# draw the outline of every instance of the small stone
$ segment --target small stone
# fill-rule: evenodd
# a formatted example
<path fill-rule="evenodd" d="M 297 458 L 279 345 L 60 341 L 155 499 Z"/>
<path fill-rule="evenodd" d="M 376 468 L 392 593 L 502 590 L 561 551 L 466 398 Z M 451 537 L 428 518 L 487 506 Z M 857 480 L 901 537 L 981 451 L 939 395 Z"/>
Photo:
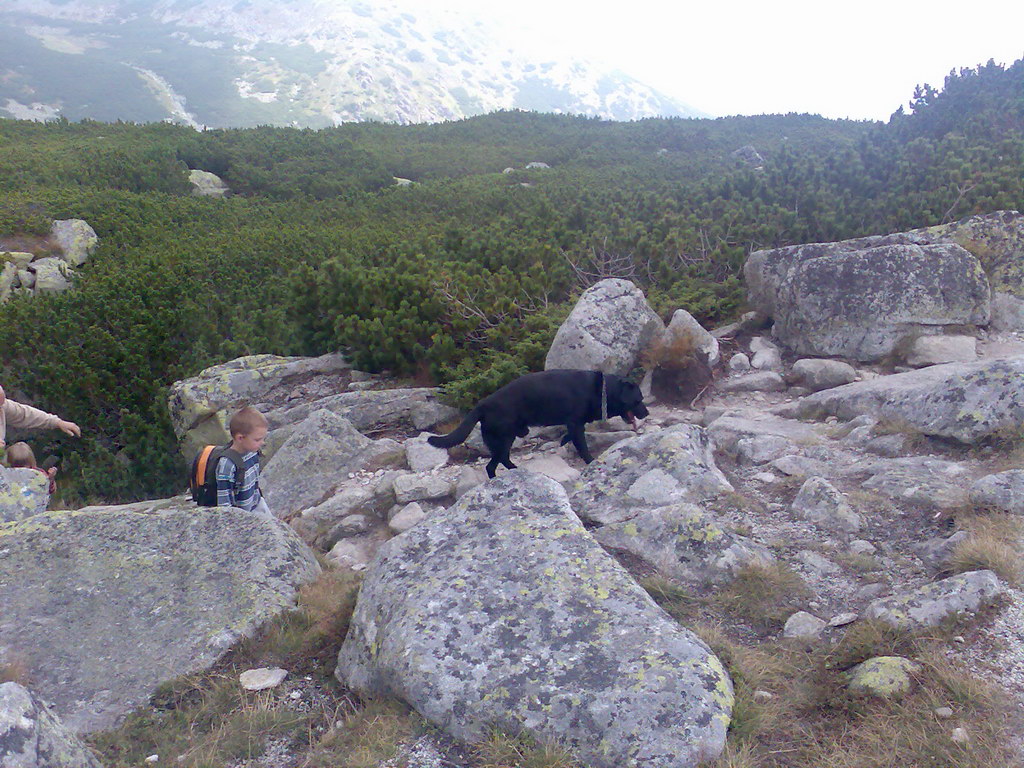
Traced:
<path fill-rule="evenodd" d="M 847 625 L 853 622 L 858 618 L 858 614 L 854 612 L 843 612 L 832 617 L 829 621 L 827 626 L 833 628 Z"/>
<path fill-rule="evenodd" d="M 789 617 L 784 626 L 783 637 L 788 638 L 810 640 L 817 639 L 827 623 L 807 612 L 800 611 Z"/>
<path fill-rule="evenodd" d="M 771 484 L 777 482 L 777 477 L 773 474 L 769 472 L 759 472 L 753 475 L 753 479 L 764 484 Z"/>
<path fill-rule="evenodd" d="M 287 675 L 287 671 L 280 668 L 260 668 L 245 671 L 241 674 L 239 678 L 241 684 L 246 690 L 255 691 L 263 690 L 273 688 L 281 684 Z"/>
<path fill-rule="evenodd" d="M 953 638 L 954 642 L 961 643 L 961 644 L 966 642 L 964 637 L 962 636 L 956 636 Z"/>
<path fill-rule="evenodd" d="M 300 699 L 302 696 L 302 692 L 298 690 L 297 690 L 290 692 L 289 696 L 291 699 L 296 700 Z"/>
<path fill-rule="evenodd" d="M 145 758 L 145 762 L 151 764 L 156 764 L 159 760 L 159 754 L 154 754 Z"/>
<path fill-rule="evenodd" d="M 968 735 L 966 729 L 962 727 L 957 727 L 951 733 L 951 739 L 956 743 L 966 743 L 968 740 Z"/>
<path fill-rule="evenodd" d="M 756 690 L 753 695 L 754 701 L 766 701 L 770 700 L 774 698 L 774 694 L 770 692 L 763 690 Z"/>
<path fill-rule="evenodd" d="M 948 719 L 952 717 L 954 713 L 952 709 L 949 707 L 942 706 L 944 707 L 936 707 L 933 711 L 936 716 L 941 719 Z"/>
<path fill-rule="evenodd" d="M 861 539 L 858 539 L 851 542 L 848 547 L 848 551 L 853 554 L 860 555 L 872 555 L 877 552 L 877 548 L 869 542 Z"/>

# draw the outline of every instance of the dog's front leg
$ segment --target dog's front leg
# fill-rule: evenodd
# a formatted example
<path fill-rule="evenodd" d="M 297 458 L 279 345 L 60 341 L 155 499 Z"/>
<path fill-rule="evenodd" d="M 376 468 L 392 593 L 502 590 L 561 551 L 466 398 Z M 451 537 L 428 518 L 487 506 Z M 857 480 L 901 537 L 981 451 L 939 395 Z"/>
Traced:
<path fill-rule="evenodd" d="M 589 451 L 585 435 L 584 426 L 583 422 L 578 424 L 571 424 L 567 425 L 567 438 L 571 440 L 579 456 L 588 464 L 592 462 L 593 458 Z"/>

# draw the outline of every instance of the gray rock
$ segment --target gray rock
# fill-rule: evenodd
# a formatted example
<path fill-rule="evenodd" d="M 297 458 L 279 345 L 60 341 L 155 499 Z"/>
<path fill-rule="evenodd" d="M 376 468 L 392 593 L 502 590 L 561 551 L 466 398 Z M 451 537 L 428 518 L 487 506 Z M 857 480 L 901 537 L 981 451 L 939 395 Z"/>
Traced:
<path fill-rule="evenodd" d="M 958 545 L 969 538 L 969 534 L 965 531 L 959 531 L 947 537 L 933 537 L 913 547 L 914 550 L 925 564 L 937 570 L 945 569 L 949 564 L 950 559 Z"/>
<path fill-rule="evenodd" d="M 35 697 L 29 690 L 14 682 L 0 683 L 0 765 L 4 768 L 102 768 L 101 764 L 86 745 L 53 714 L 44 703 Z"/>
<path fill-rule="evenodd" d="M 849 679 L 848 686 L 851 691 L 881 698 L 894 698 L 909 692 L 912 686 L 912 676 L 921 670 L 921 665 L 903 657 L 893 656 L 871 658 L 851 668 L 847 674 Z"/>
<path fill-rule="evenodd" d="M 752 366 L 749 357 L 743 353 L 735 353 L 730 359 L 728 364 L 729 370 L 733 373 L 744 373 L 749 372 Z"/>
<path fill-rule="evenodd" d="M 713 366 L 717 364 L 720 358 L 719 344 L 717 339 L 699 324 L 691 314 L 683 309 L 676 309 L 662 338 L 662 345 L 668 348 L 676 348 L 700 351 L 704 354 L 708 365 Z"/>
<path fill-rule="evenodd" d="M 884 457 L 894 458 L 906 455 L 910 451 L 909 444 L 909 440 L 906 435 L 895 433 L 896 434 L 882 435 L 874 437 L 864 443 L 863 448 L 866 452 L 876 455 Z"/>
<path fill-rule="evenodd" d="M 765 162 L 763 158 L 753 145 L 746 145 L 732 152 L 730 156 L 757 170 L 762 170 Z"/>
<path fill-rule="evenodd" d="M 350 486 L 342 489 L 320 504 L 304 509 L 289 523 L 306 542 L 317 548 L 325 551 L 330 549 L 339 538 L 354 535 L 352 518 L 364 518 L 370 515 L 379 516 L 390 504 L 391 498 L 377 494 L 370 488 L 363 486 Z"/>
<path fill-rule="evenodd" d="M 825 479 L 818 477 L 810 477 L 804 482 L 791 505 L 791 511 L 796 515 L 826 528 L 848 532 L 858 531 L 862 523 L 861 517 L 851 509 L 844 496 Z"/>
<path fill-rule="evenodd" d="M 755 336 L 750 341 L 749 347 L 752 354 L 768 351 L 781 352 L 778 346 L 768 338 L 764 336 Z"/>
<path fill-rule="evenodd" d="M 375 532 L 367 534 L 343 539 L 337 541 L 326 557 L 335 567 L 357 571 L 364 570 L 376 555 L 384 540 L 382 536 Z"/>
<path fill-rule="evenodd" d="M 741 441 L 760 438 L 779 437 L 789 443 L 792 450 L 796 450 L 793 444 L 804 445 L 811 445 L 822 443 L 823 439 L 814 426 L 791 419 L 766 414 L 756 411 L 736 411 L 725 413 L 708 427 L 716 449 L 734 456 L 738 456 Z M 774 441 L 765 445 L 782 446 L 780 442 Z"/>
<path fill-rule="evenodd" d="M 439 468 L 447 464 L 449 456 L 447 449 L 433 447 L 427 441 L 428 435 L 422 435 L 414 439 L 406 441 L 405 446 L 406 457 L 409 468 L 412 472 L 428 472 Z"/>
<path fill-rule="evenodd" d="M 313 413 L 302 422 L 268 462 L 261 475 L 261 485 L 275 514 L 283 518 L 319 504 L 333 495 L 350 473 L 393 465 L 405 457 L 401 444 L 389 439 L 371 440 L 358 432 L 349 421 L 327 410 L 321 410 Z"/>
<path fill-rule="evenodd" d="M 599 282 L 584 292 L 570 314 L 559 329 L 546 358 L 544 370 L 559 369 L 600 370 L 604 372 L 624 376 L 638 363 L 639 355 L 664 333 L 664 324 L 648 305 L 643 293 L 629 281 L 617 279 L 607 279 Z"/>
<path fill-rule="evenodd" d="M 793 364 L 792 371 L 795 382 L 814 392 L 848 384 L 856 381 L 858 376 L 856 370 L 847 363 L 835 360 L 806 358 L 798 360 Z"/>
<path fill-rule="evenodd" d="M 538 475 L 513 469 L 384 546 L 367 573 L 335 673 L 342 682 L 364 695 L 390 695 L 404 700 L 428 720 L 459 740 L 480 741 L 495 723 L 543 741 L 556 740 L 570 747 L 584 763 L 595 768 L 672 766 L 689 767 L 721 753 L 733 701 L 732 683 L 720 662 L 697 637 L 671 620 L 581 526 L 558 483 Z"/>
<path fill-rule="evenodd" d="M 299 586 L 316 578 L 320 571 L 314 555 L 290 528 L 268 515 L 258 515 L 231 508 L 203 508 L 183 497 L 111 507 L 88 507 L 72 512 L 47 512 L 25 521 L 0 525 L 0 605 L 0 649 L 32 649 L 24 658 L 37 693 L 51 703 L 67 726 L 79 732 L 110 728 L 120 716 L 146 702 L 160 683 L 209 668 L 233 645 L 293 605 Z"/>
<path fill-rule="evenodd" d="M 763 464 L 792 452 L 795 448 L 794 444 L 786 438 L 778 435 L 765 434 L 739 439 L 734 446 L 737 460 L 740 464 L 751 465 Z"/>
<path fill-rule="evenodd" d="M 649 565 L 662 575 L 696 588 L 704 588 L 731 580 L 747 565 L 771 562 L 775 559 L 768 549 L 747 538 L 729 533 L 711 516 L 693 504 L 682 504 L 641 513 L 627 521 L 600 527 L 594 533 L 594 537 L 606 548 L 630 553 Z"/>
<path fill-rule="evenodd" d="M 19 269 L 15 264 L 9 262 L 4 264 L 0 270 L 0 303 L 4 303 L 10 298 L 18 280 Z"/>
<path fill-rule="evenodd" d="M 399 534 L 404 532 L 426 519 L 427 515 L 421 505 L 416 502 L 411 502 L 402 507 L 399 512 L 390 518 L 388 525 L 392 532 Z"/>
<path fill-rule="evenodd" d="M 43 474 L 31 468 L 11 468 L 0 466 L 0 523 L 18 521 L 44 512 L 49 503 L 49 479 Z"/>
<path fill-rule="evenodd" d="M 319 549 L 326 551 L 333 547 L 340 539 L 366 534 L 376 529 L 381 521 L 379 517 L 365 514 L 352 514 L 339 520 L 330 530 L 322 543 L 318 543 Z"/>
<path fill-rule="evenodd" d="M 239 683 L 245 690 L 256 691 L 271 689 L 279 686 L 287 676 L 287 670 L 279 668 L 260 668 L 247 670 L 239 675 Z"/>
<path fill-rule="evenodd" d="M 840 572 L 839 566 L 819 553 L 811 550 L 803 550 L 797 553 L 797 558 L 807 569 L 820 578 L 823 578 L 837 574 Z"/>
<path fill-rule="evenodd" d="M 799 478 L 804 477 L 829 476 L 831 467 L 824 461 L 808 457 L 796 455 L 787 455 L 771 461 L 771 466 L 786 475 Z"/>
<path fill-rule="evenodd" d="M 783 631 L 783 637 L 792 639 L 811 640 L 819 638 L 827 625 L 825 621 L 806 612 L 800 611 L 790 616 L 785 623 Z"/>
<path fill-rule="evenodd" d="M 193 188 L 192 194 L 198 196 L 222 198 L 230 193 L 230 189 L 226 183 L 218 176 L 214 173 L 197 169 L 189 170 L 188 179 Z"/>
<path fill-rule="evenodd" d="M 755 353 L 751 361 L 751 366 L 755 369 L 762 371 L 782 372 L 783 368 L 781 353 L 776 349 L 763 349 Z"/>
<path fill-rule="evenodd" d="M 61 249 L 64 261 L 72 267 L 78 267 L 86 263 L 98 244 L 98 238 L 92 227 L 82 219 L 54 220 L 51 230 L 51 234 Z"/>
<path fill-rule="evenodd" d="M 1011 294 L 994 290 L 991 303 L 991 314 L 989 328 L 996 331 L 1008 331 L 1012 332 L 1024 330 L 1024 300 Z"/>
<path fill-rule="evenodd" d="M 552 167 L 548 164 L 543 162 L 534 161 L 526 164 L 525 168 L 528 170 L 539 169 L 549 169 Z"/>
<path fill-rule="evenodd" d="M 977 358 L 977 340 L 974 336 L 954 335 L 924 335 L 916 338 L 912 341 L 904 358 L 905 364 L 912 367 L 923 367 L 939 364 L 959 362 L 974 362 Z"/>
<path fill-rule="evenodd" d="M 395 496 L 398 503 L 405 504 L 414 501 L 437 499 L 443 498 L 452 494 L 453 486 L 451 479 L 441 475 L 422 475 L 410 474 L 395 478 Z"/>
<path fill-rule="evenodd" d="M 832 243 L 811 244 L 753 252 L 744 266 L 750 304 L 774 318 L 773 335 L 796 353 L 871 361 L 886 357 L 904 340 L 922 332 L 933 333 L 944 326 L 986 325 L 989 318 L 989 284 L 977 258 L 957 244 L 916 245 L 896 235 Z"/>
<path fill-rule="evenodd" d="M 964 466 L 957 463 L 929 457 L 910 457 L 901 459 L 879 460 L 874 475 L 862 483 L 862 487 L 902 501 L 920 505 L 926 509 L 939 510 L 950 510 L 962 507 L 968 501 L 969 473 Z"/>
<path fill-rule="evenodd" d="M 35 288 L 36 277 L 35 273 L 26 268 L 17 270 L 17 279 L 16 281 L 20 286 L 22 288 L 31 290 Z"/>
<path fill-rule="evenodd" d="M 575 483 L 571 498 L 573 507 L 583 519 L 604 525 L 621 522 L 635 516 L 637 511 L 686 502 L 697 502 L 734 489 L 715 464 L 707 431 L 694 425 L 678 425 L 669 428 L 623 441 L 606 452 L 586 467 L 580 479 Z"/>
<path fill-rule="evenodd" d="M 487 481 L 487 476 L 484 470 L 479 467 L 472 467 L 466 466 L 460 470 L 456 481 L 453 493 L 455 499 L 457 500 L 470 491 Z"/>
<path fill-rule="evenodd" d="M 55 257 L 47 257 L 33 261 L 29 268 L 35 273 L 34 291 L 38 294 L 49 294 L 62 293 L 71 287 L 74 273 L 63 260 Z"/>
<path fill-rule="evenodd" d="M 876 619 L 898 628 L 907 629 L 935 626 L 948 617 L 967 611 L 976 611 L 1002 593 L 1005 586 L 990 569 L 959 574 L 924 586 L 912 592 L 872 601 L 864 613 L 865 618 Z"/>
<path fill-rule="evenodd" d="M 827 625 L 828 628 L 833 628 L 845 626 L 857 620 L 859 616 L 856 612 L 844 612 L 834 615 L 829 621 Z"/>
<path fill-rule="evenodd" d="M 575 481 L 581 474 L 579 470 L 571 466 L 561 457 L 557 455 L 550 455 L 531 459 L 518 466 L 524 470 L 541 474 L 563 484 Z"/>
<path fill-rule="evenodd" d="M 851 554 L 860 555 L 874 555 L 877 551 L 877 547 L 870 542 L 862 539 L 858 539 L 850 542 L 848 546 L 848 550 Z"/>
<path fill-rule="evenodd" d="M 761 372 L 750 373 L 726 380 L 718 386 L 721 391 L 732 392 L 776 392 L 783 391 L 788 387 L 781 375 L 772 371 L 759 371 Z"/>
<path fill-rule="evenodd" d="M 1009 470 L 1002 472 L 988 475 L 977 480 L 971 488 L 969 494 L 971 504 L 978 507 L 986 507 L 1016 514 L 1024 514 L 1024 470 Z"/>
<path fill-rule="evenodd" d="M 1024 356 L 973 363 L 950 363 L 855 383 L 807 396 L 800 401 L 799 412 L 801 418 L 822 419 L 832 414 L 845 421 L 866 412 L 878 419 L 890 421 L 927 435 L 950 438 L 966 443 L 975 443 L 993 434 L 1018 429 L 1024 418 Z"/>

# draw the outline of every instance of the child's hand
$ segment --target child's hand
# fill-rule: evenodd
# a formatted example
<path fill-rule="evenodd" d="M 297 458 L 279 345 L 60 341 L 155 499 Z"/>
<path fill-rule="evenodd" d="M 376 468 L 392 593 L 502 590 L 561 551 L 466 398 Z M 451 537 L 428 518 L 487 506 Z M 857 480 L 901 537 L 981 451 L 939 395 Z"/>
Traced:
<path fill-rule="evenodd" d="M 55 476 L 57 474 L 58 468 L 55 466 L 49 468 L 46 472 L 47 476 L 52 480 Z"/>

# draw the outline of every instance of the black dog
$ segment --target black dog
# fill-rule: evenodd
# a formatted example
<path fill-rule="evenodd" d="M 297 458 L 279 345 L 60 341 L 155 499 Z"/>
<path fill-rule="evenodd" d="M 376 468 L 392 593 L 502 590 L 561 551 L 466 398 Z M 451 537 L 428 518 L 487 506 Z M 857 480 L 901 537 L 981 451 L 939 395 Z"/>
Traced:
<path fill-rule="evenodd" d="M 515 437 L 526 437 L 530 426 L 566 425 L 567 434 L 562 441 L 563 445 L 571 440 L 581 458 L 589 464 L 593 459 L 588 448 L 584 432 L 585 423 L 618 415 L 635 427 L 635 418 L 647 418 L 648 412 L 638 386 L 617 376 L 596 371 L 568 370 L 551 370 L 523 375 L 479 402 L 456 429 L 447 435 L 427 438 L 429 443 L 437 447 L 450 448 L 464 441 L 479 421 L 483 440 L 492 455 L 486 467 L 488 476 L 494 478 L 498 463 L 514 470 L 509 453 Z"/>

